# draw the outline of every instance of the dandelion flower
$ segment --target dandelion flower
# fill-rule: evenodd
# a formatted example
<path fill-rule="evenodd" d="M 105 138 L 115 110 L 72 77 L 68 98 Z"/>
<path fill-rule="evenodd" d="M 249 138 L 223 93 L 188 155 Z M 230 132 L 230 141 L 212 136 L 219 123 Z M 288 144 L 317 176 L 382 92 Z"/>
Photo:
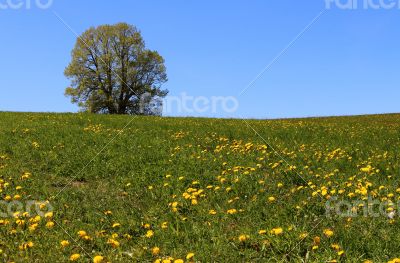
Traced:
<path fill-rule="evenodd" d="M 35 223 L 29 226 L 29 230 L 32 232 L 36 230 L 39 225 L 37 224 L 39 223 Z"/>
<path fill-rule="evenodd" d="M 334 232 L 330 229 L 325 229 L 323 232 L 326 237 L 328 237 L 328 238 L 333 236 L 334 234 Z"/>
<path fill-rule="evenodd" d="M 92 238 L 88 235 L 86 235 L 82 237 L 83 240 L 88 241 L 92 240 Z"/>
<path fill-rule="evenodd" d="M 340 249 L 340 246 L 337 244 L 333 244 L 332 243 L 331 248 L 337 251 L 341 250 Z"/>
<path fill-rule="evenodd" d="M 147 231 L 145 236 L 148 238 L 150 238 L 154 235 L 154 231 L 150 230 Z"/>
<path fill-rule="evenodd" d="M 246 242 L 244 241 L 248 240 L 249 236 L 247 235 L 241 234 L 243 235 L 240 235 L 238 239 L 239 239 L 240 242 Z"/>
<path fill-rule="evenodd" d="M 280 228 L 274 228 L 269 232 L 273 235 L 279 235 L 283 234 L 283 229 L 279 227 Z"/>
<path fill-rule="evenodd" d="M 29 242 L 23 243 L 23 244 L 19 246 L 19 248 L 22 252 L 22 250 L 26 250 L 33 247 L 34 245 L 34 243 L 30 241 Z"/>
<path fill-rule="evenodd" d="M 62 248 L 63 246 L 63 248 L 68 246 L 70 244 L 68 240 L 64 240 L 60 242 L 61 246 Z"/>
<path fill-rule="evenodd" d="M 79 259 L 80 258 L 80 254 L 72 254 L 69 259 L 71 260 L 69 261 L 75 261 Z"/>
<path fill-rule="evenodd" d="M 160 253 L 160 248 L 158 247 L 153 247 L 152 250 L 152 255 L 156 256 L 157 255 Z"/>
<path fill-rule="evenodd" d="M 317 236 L 313 238 L 313 240 L 314 244 L 318 246 L 320 243 L 320 239 L 321 241 L 320 237 Z"/>
<path fill-rule="evenodd" d="M 267 232 L 267 230 L 259 230 L 258 234 L 259 233 L 261 235 L 268 233 Z"/>
<path fill-rule="evenodd" d="M 104 258 L 103 256 L 97 255 L 99 256 L 95 256 L 93 259 L 93 263 L 99 263 L 103 262 Z"/>
<path fill-rule="evenodd" d="M 82 238 L 87 235 L 87 232 L 83 230 L 79 230 L 81 231 L 78 231 L 78 235 Z"/>
<path fill-rule="evenodd" d="M 121 226 L 121 224 L 119 223 L 114 223 L 112 226 L 112 228 L 116 228 Z"/>
<path fill-rule="evenodd" d="M 49 212 L 47 213 L 43 216 L 47 219 L 51 219 L 53 216 L 53 212 Z"/>
<path fill-rule="evenodd" d="M 117 240 L 113 239 L 108 239 L 107 243 L 109 244 L 114 248 L 116 248 L 120 246 L 120 244 Z"/>
<path fill-rule="evenodd" d="M 231 209 L 227 210 L 227 213 L 231 215 L 238 213 L 237 212 L 237 210 L 235 209 Z"/>

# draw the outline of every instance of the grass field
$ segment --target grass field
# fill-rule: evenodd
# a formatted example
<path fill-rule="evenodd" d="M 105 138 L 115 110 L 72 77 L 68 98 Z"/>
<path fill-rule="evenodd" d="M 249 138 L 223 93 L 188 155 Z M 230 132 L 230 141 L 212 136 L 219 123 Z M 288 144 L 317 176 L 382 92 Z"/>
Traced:
<path fill-rule="evenodd" d="M 334 262 L 386 262 L 400 256 L 400 222 L 397 217 L 397 203 L 400 198 L 400 174 L 398 157 L 400 153 L 400 115 L 392 115 L 260 121 L 89 115 L 73 114 L 0 113 L 0 190 L 2 199 L 0 225 L 0 257 L 2 262 L 121 262 Z M 378 215 L 364 214 L 368 198 L 386 204 Z M 352 213 L 326 209 L 335 206 L 340 199 Z"/>

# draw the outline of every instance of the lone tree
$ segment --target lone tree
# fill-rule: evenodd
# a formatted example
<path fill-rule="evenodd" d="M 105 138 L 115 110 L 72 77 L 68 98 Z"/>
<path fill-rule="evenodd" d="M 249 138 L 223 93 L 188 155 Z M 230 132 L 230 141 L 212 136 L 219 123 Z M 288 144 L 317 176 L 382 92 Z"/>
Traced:
<path fill-rule="evenodd" d="M 82 110 L 95 113 L 160 115 L 161 98 L 167 95 L 168 91 L 160 88 L 167 80 L 166 69 L 164 65 L 164 60 L 157 52 L 146 49 L 142 36 L 135 26 L 122 23 L 113 25 L 104 25 L 89 29 L 78 38 L 72 53 L 72 61 L 65 70 L 65 74 L 71 81 L 71 87 L 67 88 L 65 94 L 71 97 L 72 102 L 78 104 Z"/>

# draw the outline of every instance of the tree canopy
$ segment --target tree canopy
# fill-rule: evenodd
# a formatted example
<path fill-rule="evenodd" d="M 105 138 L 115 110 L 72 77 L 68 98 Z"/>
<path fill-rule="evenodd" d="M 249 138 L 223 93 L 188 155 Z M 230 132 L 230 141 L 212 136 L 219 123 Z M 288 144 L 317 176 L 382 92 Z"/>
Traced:
<path fill-rule="evenodd" d="M 159 108 L 162 104 L 161 99 L 167 95 L 168 91 L 160 88 L 167 80 L 166 69 L 163 58 L 158 52 L 146 49 L 145 44 L 140 32 L 136 27 L 125 23 L 120 23 L 113 25 L 102 25 L 95 28 L 93 27 L 84 32 L 78 39 L 72 52 L 72 60 L 65 70 L 65 74 L 71 81 L 71 86 L 67 88 L 65 94 L 71 97 L 72 102 L 78 104 L 82 110 L 94 113 L 125 114 L 144 114 L 149 115 L 161 113 Z"/>

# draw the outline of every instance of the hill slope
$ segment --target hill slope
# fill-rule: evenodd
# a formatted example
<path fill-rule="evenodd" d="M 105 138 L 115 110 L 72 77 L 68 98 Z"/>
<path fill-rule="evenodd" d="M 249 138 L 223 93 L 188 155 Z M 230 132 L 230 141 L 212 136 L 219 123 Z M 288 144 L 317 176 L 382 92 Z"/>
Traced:
<path fill-rule="evenodd" d="M 235 262 L 298 261 L 319 262 L 330 260 L 350 262 L 369 260 L 379 263 L 400 256 L 398 248 L 400 224 L 396 215 L 400 193 L 399 187 L 400 115 L 387 115 L 263 121 L 203 119 L 188 119 L 67 114 L 0 113 L 0 189 L 2 199 L 0 225 L 0 256 L 4 261 L 63 262 L 80 257 L 77 261 L 83 262 L 97 260 L 116 262 L 151 262 L 168 258 L 190 262 Z M 377 204 L 374 209 L 368 209 L 368 198 Z"/>

